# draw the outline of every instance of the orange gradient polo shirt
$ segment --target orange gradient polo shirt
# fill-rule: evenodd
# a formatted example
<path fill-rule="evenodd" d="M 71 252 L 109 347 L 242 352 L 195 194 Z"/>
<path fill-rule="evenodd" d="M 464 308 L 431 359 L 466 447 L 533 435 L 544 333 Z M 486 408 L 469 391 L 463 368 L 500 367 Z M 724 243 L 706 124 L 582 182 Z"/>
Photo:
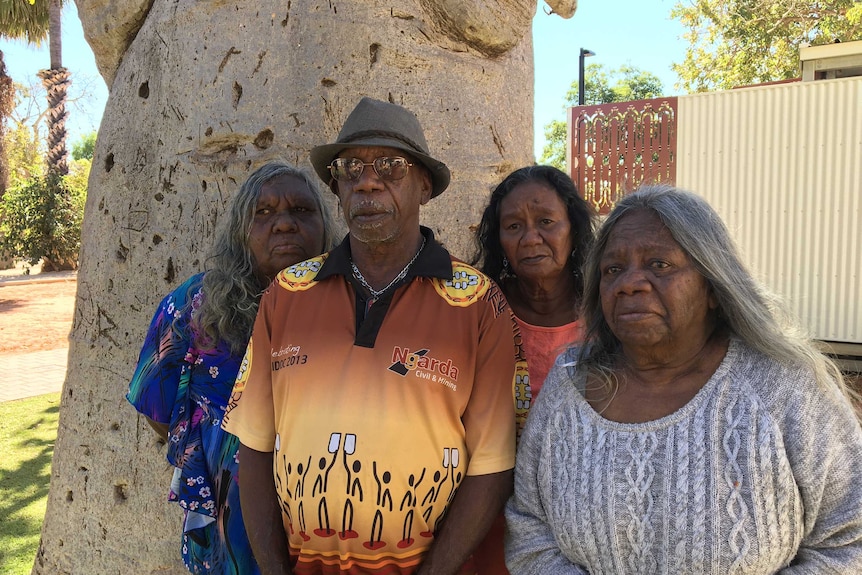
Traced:
<path fill-rule="evenodd" d="M 224 428 L 254 450 L 274 453 L 274 476 L 296 573 L 411 573 L 419 566 L 464 475 L 480 475 L 506 471 L 514 466 L 515 426 L 513 387 L 516 376 L 518 328 L 499 288 L 479 271 L 449 256 L 426 227 L 422 230 L 430 240 L 412 267 L 404 284 L 368 308 L 357 296 L 351 281 L 347 241 L 328 254 L 297 264 L 281 272 L 262 298 L 253 335 L 224 420 Z"/>

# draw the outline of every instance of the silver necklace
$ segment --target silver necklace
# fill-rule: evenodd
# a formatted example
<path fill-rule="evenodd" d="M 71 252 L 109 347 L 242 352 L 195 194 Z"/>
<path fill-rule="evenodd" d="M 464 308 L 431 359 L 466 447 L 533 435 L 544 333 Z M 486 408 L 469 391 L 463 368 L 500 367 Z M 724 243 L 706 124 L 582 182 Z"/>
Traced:
<path fill-rule="evenodd" d="M 398 273 L 390 283 L 380 290 L 376 290 L 370 286 L 351 258 L 351 266 L 353 275 L 360 283 L 371 295 L 373 300 L 378 300 L 382 294 L 383 294 L 394 285 L 405 278 L 410 267 L 418 257 L 424 247 L 427 239 L 423 236 L 423 240 L 421 246 L 404 268 Z"/>

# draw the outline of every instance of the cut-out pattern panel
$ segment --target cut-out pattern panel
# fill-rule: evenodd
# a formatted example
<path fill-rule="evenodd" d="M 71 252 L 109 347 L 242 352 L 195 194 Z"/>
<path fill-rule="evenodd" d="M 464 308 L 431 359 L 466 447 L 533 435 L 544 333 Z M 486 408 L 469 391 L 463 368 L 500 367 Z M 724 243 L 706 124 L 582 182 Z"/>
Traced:
<path fill-rule="evenodd" d="M 676 178 L 677 97 L 664 98 L 569 108 L 569 126 L 570 142 L 568 159 L 572 177 L 584 198 L 601 214 L 607 214 L 618 200 L 644 182 L 653 183 L 661 182 L 674 183 Z"/>

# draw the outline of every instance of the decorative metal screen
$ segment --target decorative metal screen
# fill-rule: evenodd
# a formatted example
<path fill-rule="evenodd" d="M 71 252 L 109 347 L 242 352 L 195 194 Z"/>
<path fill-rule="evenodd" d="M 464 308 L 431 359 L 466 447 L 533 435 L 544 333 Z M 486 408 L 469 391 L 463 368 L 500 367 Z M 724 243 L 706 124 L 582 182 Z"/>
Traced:
<path fill-rule="evenodd" d="M 643 182 L 663 182 L 674 183 L 676 178 L 676 143 L 677 97 L 568 108 L 568 121 L 570 144 L 568 162 L 572 177 L 584 198 L 601 214 L 607 214 L 616 202 Z"/>

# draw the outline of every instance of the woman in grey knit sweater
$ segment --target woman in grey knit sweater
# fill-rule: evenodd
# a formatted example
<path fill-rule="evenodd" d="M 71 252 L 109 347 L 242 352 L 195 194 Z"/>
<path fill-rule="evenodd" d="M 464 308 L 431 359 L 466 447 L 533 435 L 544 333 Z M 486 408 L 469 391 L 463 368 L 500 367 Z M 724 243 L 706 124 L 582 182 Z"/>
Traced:
<path fill-rule="evenodd" d="M 673 188 L 651 186 L 621 200 L 601 228 L 585 270 L 584 316 L 587 323 L 587 344 L 560 355 L 532 409 L 518 449 L 515 492 L 507 507 L 507 564 L 512 574 L 773 574 L 862 574 L 862 431 L 839 370 L 790 325 L 744 267 L 720 218 L 702 198 Z"/>

